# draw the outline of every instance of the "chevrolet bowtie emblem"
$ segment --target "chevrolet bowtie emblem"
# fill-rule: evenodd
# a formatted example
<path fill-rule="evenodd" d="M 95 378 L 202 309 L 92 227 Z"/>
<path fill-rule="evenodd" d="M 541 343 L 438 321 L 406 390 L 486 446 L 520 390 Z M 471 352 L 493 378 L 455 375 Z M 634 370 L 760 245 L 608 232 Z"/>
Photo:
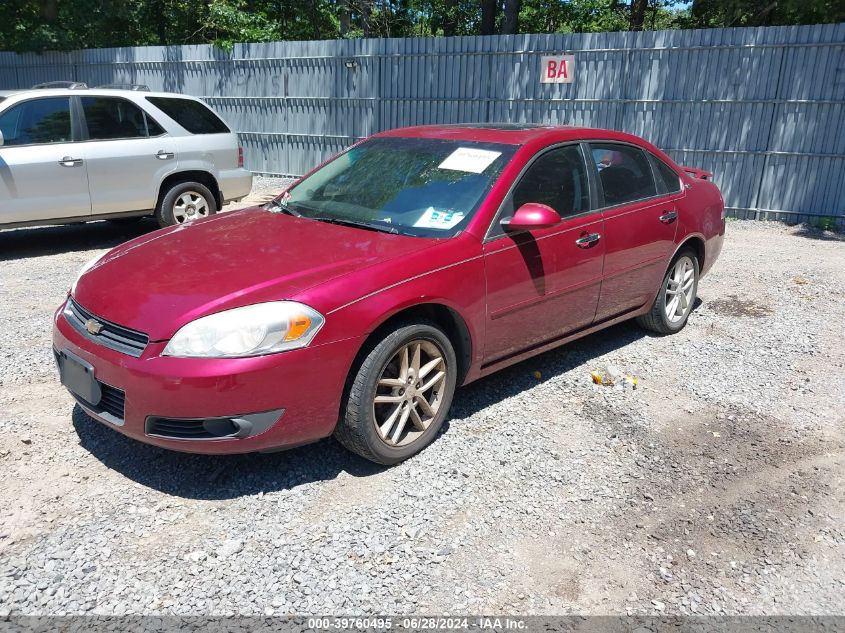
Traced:
<path fill-rule="evenodd" d="M 88 319 L 85 324 L 86 330 L 93 335 L 99 334 L 103 327 L 102 323 L 99 322 L 93 319 Z"/>

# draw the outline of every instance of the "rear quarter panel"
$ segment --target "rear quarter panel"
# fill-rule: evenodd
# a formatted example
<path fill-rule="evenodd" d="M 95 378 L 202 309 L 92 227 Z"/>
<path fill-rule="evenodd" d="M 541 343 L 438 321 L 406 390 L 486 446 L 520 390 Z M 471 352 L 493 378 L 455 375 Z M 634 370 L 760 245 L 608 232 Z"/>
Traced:
<path fill-rule="evenodd" d="M 700 237 L 705 243 L 704 261 L 701 270 L 702 275 L 706 274 L 712 267 L 721 252 L 725 233 L 724 202 L 718 187 L 714 183 L 689 176 L 684 176 L 684 185 L 687 189 L 687 194 L 679 203 L 680 209 L 677 244 L 681 243 L 692 237 Z"/>

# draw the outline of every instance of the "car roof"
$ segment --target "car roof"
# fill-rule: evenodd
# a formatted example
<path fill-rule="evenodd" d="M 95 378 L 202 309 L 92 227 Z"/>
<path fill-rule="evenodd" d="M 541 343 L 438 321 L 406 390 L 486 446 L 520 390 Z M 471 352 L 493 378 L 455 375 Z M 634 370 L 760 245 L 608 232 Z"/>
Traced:
<path fill-rule="evenodd" d="M 5 97 L 18 96 L 24 94 L 28 94 L 42 96 L 65 96 L 69 95 L 78 96 L 120 96 L 167 97 L 174 97 L 185 98 L 196 100 L 197 98 L 192 96 L 178 93 L 143 91 L 139 91 L 124 89 L 96 88 L 77 88 L 73 89 L 65 88 L 58 88 L 40 89 L 30 88 L 28 89 L 17 89 L 0 91 L 0 96 Z"/>
<path fill-rule="evenodd" d="M 428 138 L 524 145 L 532 141 L 541 141 L 546 140 L 558 142 L 562 141 L 586 139 L 617 140 L 642 144 L 643 140 L 630 134 L 606 129 L 571 126 L 549 126 L 540 124 L 524 123 L 513 124 L 509 123 L 470 123 L 466 124 L 430 125 L 399 128 L 379 133 L 374 136 Z"/>

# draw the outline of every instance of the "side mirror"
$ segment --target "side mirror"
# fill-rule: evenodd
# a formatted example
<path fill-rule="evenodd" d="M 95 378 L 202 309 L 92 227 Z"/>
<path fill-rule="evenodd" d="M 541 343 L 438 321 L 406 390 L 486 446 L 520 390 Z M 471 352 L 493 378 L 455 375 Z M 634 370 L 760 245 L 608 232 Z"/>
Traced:
<path fill-rule="evenodd" d="M 559 214 L 549 206 L 537 203 L 526 203 L 521 206 L 512 217 L 505 218 L 501 221 L 501 225 L 506 232 L 527 231 L 553 227 L 561 222 L 561 218 Z"/>

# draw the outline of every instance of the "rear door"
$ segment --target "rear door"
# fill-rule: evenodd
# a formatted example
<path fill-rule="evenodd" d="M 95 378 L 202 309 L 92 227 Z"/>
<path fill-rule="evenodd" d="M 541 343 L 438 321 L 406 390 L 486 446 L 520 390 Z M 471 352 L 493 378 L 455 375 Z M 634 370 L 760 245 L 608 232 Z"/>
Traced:
<path fill-rule="evenodd" d="M 544 150 L 532 161 L 506 199 L 489 233 L 483 248 L 487 282 L 487 324 L 485 340 L 485 363 L 490 363 L 560 337 L 589 325 L 593 320 L 599 296 L 604 248 L 602 238 L 604 222 L 600 211 L 592 210 L 587 167 L 579 144 L 571 144 Z M 502 232 L 500 221 L 528 202 L 545 204 L 556 210 L 562 217 L 561 224 L 550 228 L 513 234 Z"/>
<path fill-rule="evenodd" d="M 80 152 L 80 143 L 73 143 L 74 133 L 78 134 L 70 96 L 55 96 L 29 99 L 11 106 L 0 114 L 0 130 L 3 136 L 3 143 L 0 147 L 0 224 L 68 218 L 87 218 L 91 212 L 86 165 Z"/>
<path fill-rule="evenodd" d="M 602 213 L 605 224 L 606 249 L 601 294 L 596 315 L 596 321 L 602 321 L 638 308 L 651 301 L 662 280 L 669 259 L 674 249 L 678 210 L 675 201 L 681 195 L 681 191 L 669 192 L 656 182 L 648 152 L 636 146 L 620 143 L 590 143 L 590 152 L 595 169 L 603 207 Z"/>
<path fill-rule="evenodd" d="M 89 184 L 93 216 L 155 209 L 160 185 L 166 176 L 176 170 L 177 162 L 175 142 L 153 118 L 130 100 L 116 96 L 80 96 L 86 131 L 83 146 L 89 173 Z"/>

